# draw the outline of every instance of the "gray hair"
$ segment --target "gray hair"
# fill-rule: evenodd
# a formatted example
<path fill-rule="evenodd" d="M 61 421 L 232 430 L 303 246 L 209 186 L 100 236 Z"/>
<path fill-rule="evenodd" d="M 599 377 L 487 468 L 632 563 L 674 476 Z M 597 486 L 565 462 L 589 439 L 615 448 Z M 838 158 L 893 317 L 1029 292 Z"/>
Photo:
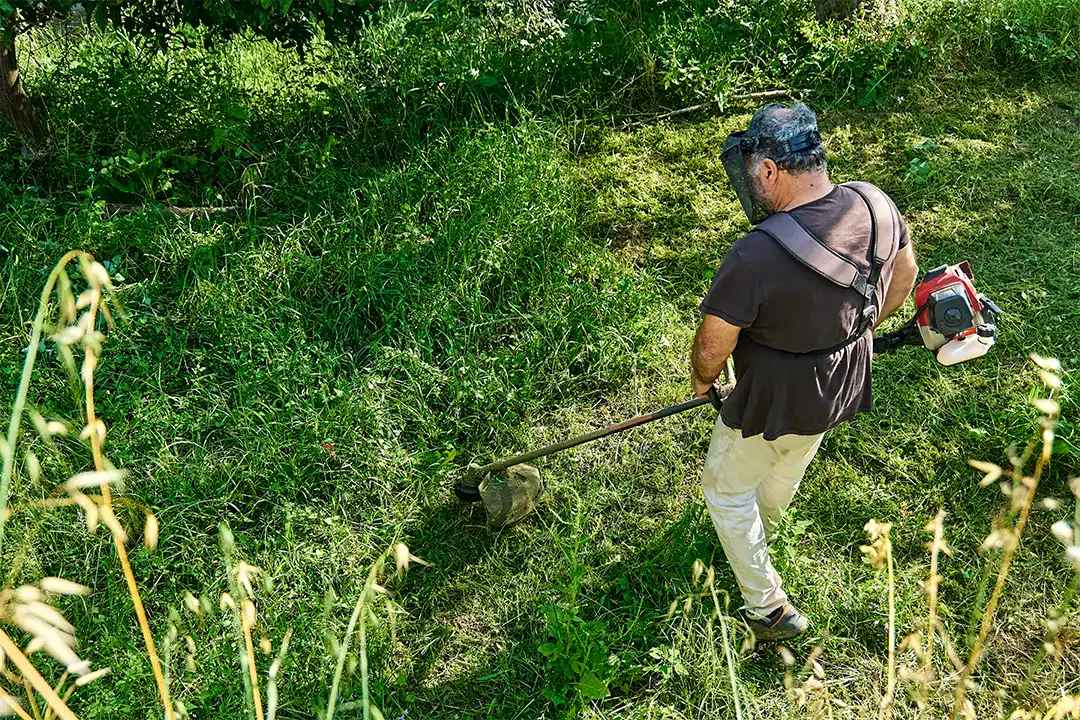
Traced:
<path fill-rule="evenodd" d="M 768 141 L 785 141 L 818 130 L 817 117 L 813 110 L 803 103 L 795 102 L 789 106 L 779 103 L 771 103 L 759 109 L 753 116 L 745 137 L 749 139 L 763 141 L 751 155 L 752 166 L 757 167 L 765 157 L 773 160 L 780 169 L 794 174 L 824 170 L 826 166 L 825 150 L 822 142 L 800 151 L 783 153 Z"/>

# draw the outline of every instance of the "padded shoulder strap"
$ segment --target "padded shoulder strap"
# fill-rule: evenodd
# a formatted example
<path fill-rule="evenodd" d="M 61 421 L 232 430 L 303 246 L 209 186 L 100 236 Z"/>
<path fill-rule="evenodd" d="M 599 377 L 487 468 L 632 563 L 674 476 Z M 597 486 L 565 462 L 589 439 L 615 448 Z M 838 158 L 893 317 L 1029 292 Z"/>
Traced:
<path fill-rule="evenodd" d="M 778 212 L 770 216 L 754 228 L 766 233 L 782 246 L 796 259 L 825 278 L 843 287 L 854 287 L 860 274 L 856 265 L 821 242 L 786 212 Z"/>
<path fill-rule="evenodd" d="M 892 202 L 885 193 L 875 186 L 869 183 L 855 181 L 842 184 L 860 195 L 870 208 L 872 218 L 874 238 L 874 253 L 877 264 L 883 265 L 889 261 L 896 253 L 898 249 L 898 224 L 897 212 Z"/>

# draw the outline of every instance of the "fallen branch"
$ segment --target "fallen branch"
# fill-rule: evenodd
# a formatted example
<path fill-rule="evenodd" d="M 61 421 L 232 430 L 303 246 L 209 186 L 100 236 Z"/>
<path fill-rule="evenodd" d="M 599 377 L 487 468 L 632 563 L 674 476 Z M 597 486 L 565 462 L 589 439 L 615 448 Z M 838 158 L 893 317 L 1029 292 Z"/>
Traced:
<path fill-rule="evenodd" d="M 715 106 L 720 106 L 721 102 L 711 101 L 663 113 L 631 123 L 624 124 L 623 129 L 627 130 L 636 128 L 663 120 L 684 115 Z M 762 92 L 734 95 L 724 98 L 724 102 L 731 102 L 749 100 L 757 100 L 788 96 L 797 91 L 785 90 L 772 90 Z"/>
<path fill-rule="evenodd" d="M 125 215 L 149 212 L 168 213 L 179 217 L 186 218 L 200 215 L 208 217 L 213 215 L 232 214 L 237 214 L 243 211 L 243 207 L 234 205 L 226 206 L 197 206 L 191 207 L 164 205 L 160 206 L 153 206 L 118 203 L 105 203 L 104 208 L 105 213 L 109 215 Z M 53 205 L 60 208 L 71 209 L 83 207 L 82 203 L 71 201 L 64 201 L 47 198 L 29 198 L 33 202 Z"/>

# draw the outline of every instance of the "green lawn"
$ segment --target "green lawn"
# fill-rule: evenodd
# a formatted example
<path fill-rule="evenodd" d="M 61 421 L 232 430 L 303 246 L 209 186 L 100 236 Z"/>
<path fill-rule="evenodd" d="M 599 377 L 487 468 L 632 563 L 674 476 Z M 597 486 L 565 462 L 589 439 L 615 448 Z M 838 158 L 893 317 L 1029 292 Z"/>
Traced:
<path fill-rule="evenodd" d="M 449 492 L 457 469 L 684 399 L 689 393 L 687 357 L 700 299 L 719 260 L 747 226 L 723 177 L 718 151 L 727 132 L 746 125 L 751 107 L 627 132 L 604 124 L 546 120 L 464 121 L 389 161 L 330 154 L 327 167 L 299 169 L 286 202 L 210 219 L 19 202 L 5 209 L 0 230 L 0 378 L 13 395 L 39 287 L 55 259 L 75 246 L 108 261 L 127 312 L 106 344 L 97 389 L 110 459 L 132 471 L 124 493 L 156 509 L 162 526 L 158 550 L 132 549 L 132 560 L 160 643 L 174 608 L 197 645 L 195 672 L 185 668 L 183 643 L 172 652 L 171 686 L 195 718 L 241 718 L 244 699 L 229 618 L 216 609 L 226 585 L 216 529 L 221 520 L 233 527 L 240 557 L 265 570 L 273 585 L 256 593 L 260 625 L 275 646 L 291 627 L 291 646 L 280 676 L 281 718 L 311 718 L 325 706 L 334 664 L 325 637 L 341 635 L 372 560 L 397 539 L 430 564 L 389 585 L 402 613 L 368 632 L 374 696 L 388 718 L 538 718 L 559 716 L 542 691 L 574 696 L 574 685 L 539 650 L 556 637 L 595 651 L 585 664 L 611 681 L 609 698 L 584 704 L 580 716 L 635 718 L 736 717 L 722 647 L 707 635 L 708 605 L 666 617 L 671 602 L 691 594 L 694 559 L 714 565 L 719 589 L 737 592 L 697 488 L 714 413 L 704 409 L 542 461 L 548 491 L 534 518 L 497 534 L 486 529 L 479 508 L 460 505 Z M 791 646 L 800 660 L 818 645 L 837 717 L 871 717 L 883 690 L 887 643 L 884 575 L 861 562 L 869 519 L 894 522 L 899 637 L 925 622 L 926 524 L 942 506 L 953 557 L 943 559 L 942 620 L 964 657 L 997 555 L 976 552 L 1004 501 L 996 487 L 979 488 L 968 457 L 1006 463 L 1006 446 L 1027 441 L 1039 415 L 1028 403 L 1045 392 L 1026 354 L 1035 351 L 1077 368 L 1080 339 L 1080 90 L 1059 81 L 1031 85 L 983 75 L 939 80 L 886 108 L 820 107 L 833 180 L 868 179 L 890 192 L 907 218 L 922 268 L 969 259 L 981 288 L 1004 308 L 999 344 L 985 360 L 947 369 L 914 348 L 875 363 L 875 412 L 828 434 L 777 543 L 775 558 L 791 595 L 813 621 L 812 636 Z M 87 583 L 95 593 L 63 604 L 86 657 L 114 674 L 76 694 L 71 704 L 81 718 L 159 718 L 149 669 L 114 550 L 104 532 L 88 535 L 75 511 L 15 513 L 2 559 L 15 585 L 52 573 Z M 1049 525 L 1072 514 L 1071 498 L 1060 509 L 1033 511 L 972 697 L 983 718 L 999 716 L 1041 642 L 1043 621 L 1072 577 Z M 743 712 L 759 717 L 801 717 L 783 688 L 784 666 L 774 649 L 740 656 L 737 670 Z M 1080 450 L 1069 383 L 1061 393 L 1065 422 L 1042 494 L 1067 499 Z M 14 505 L 25 506 L 89 463 L 89 452 L 70 440 L 66 460 L 41 450 L 46 475 L 37 483 L 17 475 Z M 1035 694 L 1052 702 L 1061 689 L 1076 691 L 1080 655 L 1074 623 L 1061 636 L 1061 656 L 1038 671 Z M 48 418 L 76 418 L 77 410 L 51 350 L 45 350 L 31 398 Z M 184 591 L 208 596 L 215 611 L 202 622 L 181 611 Z M 360 698 L 359 673 L 346 678 L 342 701 Z M 903 682 L 896 717 L 916 716 Z"/>

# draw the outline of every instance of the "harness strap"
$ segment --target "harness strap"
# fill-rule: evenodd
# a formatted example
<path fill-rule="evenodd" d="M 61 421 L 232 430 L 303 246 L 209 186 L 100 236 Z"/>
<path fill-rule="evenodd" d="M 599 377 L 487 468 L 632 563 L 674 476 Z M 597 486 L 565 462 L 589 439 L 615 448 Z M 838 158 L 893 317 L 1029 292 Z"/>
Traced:
<path fill-rule="evenodd" d="M 843 287 L 853 287 L 860 276 L 857 265 L 819 240 L 787 212 L 778 212 L 770 216 L 755 228 L 767 234 L 783 247 L 796 259 L 825 278 Z"/>
<path fill-rule="evenodd" d="M 831 353 L 850 344 L 864 335 L 876 321 L 878 313 L 877 285 L 883 268 L 896 254 L 899 240 L 898 236 L 899 218 L 894 205 L 884 192 L 869 183 L 851 182 L 842 184 L 853 190 L 864 202 L 871 216 L 870 267 L 867 273 L 862 273 L 854 262 L 831 248 L 814 235 L 787 212 L 774 213 L 755 228 L 767 234 L 797 260 L 810 269 L 839 286 L 852 288 L 863 298 L 862 309 L 856 327 L 850 336 L 840 343 L 829 348 L 806 354 Z"/>

